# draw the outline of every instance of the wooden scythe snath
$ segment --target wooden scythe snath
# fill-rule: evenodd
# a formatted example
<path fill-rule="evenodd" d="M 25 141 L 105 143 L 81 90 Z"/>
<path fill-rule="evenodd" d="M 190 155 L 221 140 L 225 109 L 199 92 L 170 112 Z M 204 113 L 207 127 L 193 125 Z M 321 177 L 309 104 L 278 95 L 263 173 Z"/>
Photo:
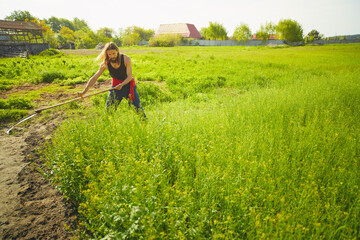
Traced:
<path fill-rule="evenodd" d="M 111 90 L 115 88 L 112 87 L 108 89 L 107 89 L 91 94 L 82 97 L 78 97 L 71 100 L 66 101 L 62 103 L 61 103 L 51 106 L 36 110 L 35 111 L 34 113 L 22 119 L 9 128 L 8 129 L 6 132 L 8 134 L 10 134 L 13 128 L 23 122 L 31 118 L 32 118 L 37 115 L 37 114 L 42 112 L 42 111 L 50 109 L 67 104 L 73 102 L 81 100 L 81 99 L 89 97 L 106 92 Z"/>

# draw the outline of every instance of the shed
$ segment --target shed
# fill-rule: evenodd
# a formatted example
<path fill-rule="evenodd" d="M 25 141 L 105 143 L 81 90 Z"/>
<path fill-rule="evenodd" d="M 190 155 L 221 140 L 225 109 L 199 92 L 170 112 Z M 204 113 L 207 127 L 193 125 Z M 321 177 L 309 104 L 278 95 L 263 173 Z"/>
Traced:
<path fill-rule="evenodd" d="M 160 26 L 155 36 L 157 36 L 165 34 L 179 34 L 184 37 L 187 38 L 192 38 L 201 39 L 202 37 L 200 33 L 198 31 L 194 24 L 184 23 L 178 23 L 174 24 L 160 24 Z"/>
<path fill-rule="evenodd" d="M 39 26 L 36 23 L 30 22 L 14 21 L 0 20 L 0 41 L 3 42 L 3 41 L 10 42 L 17 42 L 36 43 L 41 42 L 39 43 L 44 43 L 43 32 L 44 30 Z"/>
<path fill-rule="evenodd" d="M 0 57 L 9 57 L 28 56 L 28 54 L 36 54 L 40 52 L 49 48 L 51 46 L 45 42 L 43 34 L 43 29 L 35 23 L 31 22 L 14 21 L 0 20 Z"/>

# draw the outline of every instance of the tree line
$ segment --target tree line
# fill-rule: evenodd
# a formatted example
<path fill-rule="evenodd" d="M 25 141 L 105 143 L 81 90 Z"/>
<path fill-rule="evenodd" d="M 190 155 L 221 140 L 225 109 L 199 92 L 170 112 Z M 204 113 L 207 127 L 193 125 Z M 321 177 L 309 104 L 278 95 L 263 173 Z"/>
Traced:
<path fill-rule="evenodd" d="M 22 11 L 18 10 L 11 13 L 5 20 L 18 21 L 28 21 L 35 22 L 44 29 L 44 39 L 53 49 L 71 44 L 76 48 L 94 48 L 97 44 L 101 42 L 105 43 L 111 41 L 115 42 L 118 46 L 127 46 L 136 45 L 142 41 L 149 41 L 150 46 L 173 46 L 181 43 L 181 36 L 174 37 L 169 35 L 155 38 L 155 30 L 147 29 L 135 26 L 131 26 L 124 29 L 120 29 L 118 33 L 111 28 L 105 27 L 101 28 L 95 32 L 89 26 L 86 21 L 75 17 L 72 21 L 64 18 L 58 18 L 53 16 L 47 19 L 40 19 L 32 15 L 27 11 Z M 283 39 L 292 42 L 297 42 L 302 41 L 309 42 L 320 39 L 323 37 L 317 30 L 312 30 L 304 39 L 303 29 L 299 23 L 290 19 L 283 19 L 276 24 L 268 22 L 260 26 L 260 29 L 253 34 L 248 25 L 243 23 L 236 27 L 231 39 L 241 41 L 246 41 L 252 39 L 255 34 L 256 39 L 267 40 L 274 36 L 278 39 Z M 229 40 L 228 33 L 223 25 L 215 22 L 209 22 L 209 26 L 200 29 L 200 33 L 204 39 L 215 40 Z"/>

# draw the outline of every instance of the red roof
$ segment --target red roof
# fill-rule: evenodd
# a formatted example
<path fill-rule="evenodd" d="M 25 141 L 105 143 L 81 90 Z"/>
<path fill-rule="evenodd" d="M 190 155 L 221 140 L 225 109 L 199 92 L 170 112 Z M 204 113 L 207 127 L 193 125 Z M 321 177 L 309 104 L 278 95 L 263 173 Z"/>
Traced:
<path fill-rule="evenodd" d="M 179 34 L 184 37 L 191 38 L 201 38 L 201 35 L 193 24 L 183 23 L 177 23 L 175 24 L 160 24 L 160 26 L 156 34 L 156 35 L 167 34 Z"/>
<path fill-rule="evenodd" d="M 41 31 L 43 30 L 40 26 L 35 23 L 31 22 L 15 21 L 0 20 L 0 29 L 12 29 L 27 30 L 31 30 L 29 31 L 36 30 Z"/>

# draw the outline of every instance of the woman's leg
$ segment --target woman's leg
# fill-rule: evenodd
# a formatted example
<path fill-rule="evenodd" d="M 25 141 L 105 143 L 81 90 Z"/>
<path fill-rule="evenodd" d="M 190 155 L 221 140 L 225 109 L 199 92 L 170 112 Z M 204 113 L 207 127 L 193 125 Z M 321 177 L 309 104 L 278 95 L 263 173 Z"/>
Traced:
<path fill-rule="evenodd" d="M 107 110 L 110 106 L 114 106 L 115 110 L 120 103 L 122 99 L 119 93 L 119 90 L 115 89 L 114 90 L 110 90 L 108 95 L 106 103 L 106 106 Z"/>
<path fill-rule="evenodd" d="M 136 85 L 134 88 L 134 96 L 135 100 L 133 103 L 131 100 L 132 103 L 135 107 L 138 113 L 139 110 L 140 108 L 143 114 L 144 118 L 146 118 L 146 115 L 141 105 L 141 104 L 140 100 L 139 95 L 136 89 Z"/>

